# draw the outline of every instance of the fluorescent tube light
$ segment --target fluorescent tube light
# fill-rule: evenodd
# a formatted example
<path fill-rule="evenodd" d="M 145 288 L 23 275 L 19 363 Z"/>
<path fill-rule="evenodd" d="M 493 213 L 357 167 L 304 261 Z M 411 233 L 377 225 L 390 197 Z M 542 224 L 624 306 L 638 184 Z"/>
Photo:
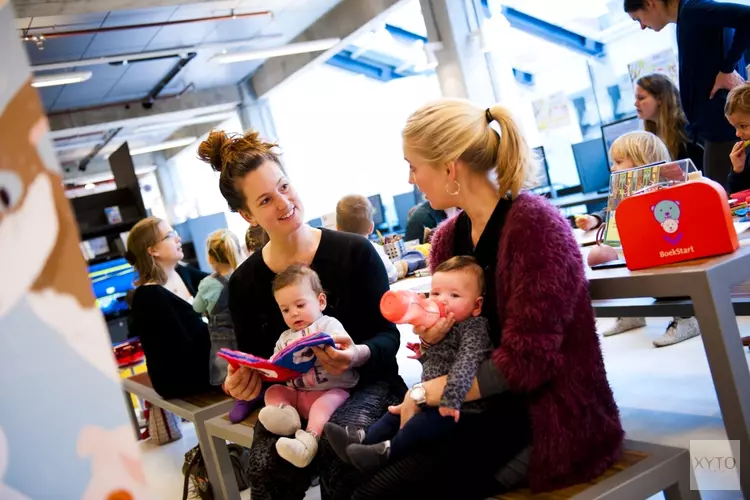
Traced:
<path fill-rule="evenodd" d="M 130 150 L 131 156 L 166 150 L 188 146 L 197 140 L 197 137 L 187 137 L 185 138 L 168 141 L 158 144 Z"/>
<path fill-rule="evenodd" d="M 84 71 L 80 72 L 71 72 L 37 76 L 33 78 L 31 86 L 38 88 L 84 82 L 90 79 L 93 73 L 90 71 Z"/>
<path fill-rule="evenodd" d="M 288 55 L 305 53 L 328 50 L 341 42 L 341 38 L 330 38 L 306 42 L 294 43 L 279 47 L 242 52 L 230 53 L 221 53 L 214 56 L 209 61 L 224 64 L 263 59 Z"/>

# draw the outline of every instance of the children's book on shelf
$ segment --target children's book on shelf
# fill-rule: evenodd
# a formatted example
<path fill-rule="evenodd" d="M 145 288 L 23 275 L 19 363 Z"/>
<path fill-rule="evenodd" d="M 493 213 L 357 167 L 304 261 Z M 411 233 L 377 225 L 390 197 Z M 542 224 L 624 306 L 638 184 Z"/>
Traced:
<path fill-rule="evenodd" d="M 291 380 L 308 371 L 315 365 L 316 357 L 312 351 L 313 347 L 331 346 L 335 348 L 335 343 L 331 336 L 324 332 L 319 332 L 290 343 L 283 349 L 274 354 L 269 360 L 246 353 L 225 348 L 221 349 L 217 355 L 228 361 L 234 367 L 244 366 L 258 371 L 263 380 L 274 382 L 283 382 Z"/>

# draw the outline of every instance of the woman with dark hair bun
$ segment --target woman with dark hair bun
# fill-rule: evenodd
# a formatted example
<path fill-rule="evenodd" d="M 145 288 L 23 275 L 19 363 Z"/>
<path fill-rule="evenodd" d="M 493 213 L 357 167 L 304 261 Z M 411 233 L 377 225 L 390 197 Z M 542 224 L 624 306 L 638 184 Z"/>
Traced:
<path fill-rule="evenodd" d="M 401 401 L 407 388 L 397 373 L 396 353 L 400 345 L 398 329 L 380 315 L 379 300 L 389 288 L 388 278 L 380 258 L 368 240 L 357 235 L 312 228 L 304 222 L 304 210 L 299 196 L 281 167 L 275 144 L 261 140 L 257 131 L 235 136 L 214 130 L 199 148 L 199 157 L 220 173 L 219 187 L 231 210 L 238 212 L 251 226 L 260 227 L 268 234 L 268 242 L 236 269 L 229 282 L 229 307 L 234 325 L 239 350 L 266 358 L 272 355 L 278 337 L 287 327 L 272 292 L 272 282 L 275 276 L 294 264 L 305 264 L 317 272 L 328 297 L 328 304 L 324 313 L 338 319 L 350 335 L 334 335 L 337 348 L 314 349 L 326 372 L 337 374 L 355 368 L 361 375 L 347 402 L 336 411 L 330 421 L 338 424 L 365 427 L 373 423 L 391 406 Z M 253 500 L 290 500 L 303 498 L 315 474 L 319 474 L 323 499 L 349 499 L 362 478 L 353 468 L 338 461 L 323 435 L 317 456 L 310 466 L 299 469 L 281 458 L 275 448 L 277 438 L 258 422 L 255 427 L 251 455 L 251 487 Z M 224 386 L 226 391 L 240 401 L 247 402 L 249 412 L 263 389 L 258 373 L 243 367 L 235 370 L 230 367 Z"/>

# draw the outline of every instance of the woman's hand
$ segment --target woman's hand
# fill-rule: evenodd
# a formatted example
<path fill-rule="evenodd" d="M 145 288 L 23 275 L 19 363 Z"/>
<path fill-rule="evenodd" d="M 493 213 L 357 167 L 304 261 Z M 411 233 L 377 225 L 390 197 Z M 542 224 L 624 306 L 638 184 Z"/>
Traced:
<path fill-rule="evenodd" d="M 730 154 L 730 158 L 732 163 L 734 173 L 738 174 L 743 172 L 745 168 L 747 155 L 745 145 L 745 141 L 741 141 L 735 144 Z"/>
<path fill-rule="evenodd" d="M 713 99 L 714 95 L 720 90 L 724 89 L 727 90 L 731 90 L 745 83 L 744 79 L 739 74 L 736 70 L 731 73 L 725 73 L 719 72 L 716 77 L 714 86 L 710 94 L 710 99 Z"/>
<path fill-rule="evenodd" d="M 259 396 L 262 388 L 261 378 L 257 371 L 242 366 L 234 369 L 230 363 L 224 385 L 226 391 L 235 399 L 249 401 L 253 400 Z"/>
<path fill-rule="evenodd" d="M 400 423 L 400 428 L 403 428 L 410 419 L 421 411 L 410 395 L 410 391 L 407 391 L 403 401 L 400 405 L 392 406 L 387 407 L 389 412 L 395 415 L 400 415 L 401 418 Z"/>
<path fill-rule="evenodd" d="M 333 375 L 338 375 L 350 369 L 363 365 L 369 358 L 370 351 L 368 347 L 363 345 L 356 345 L 348 334 L 341 332 L 330 334 L 336 346 L 313 347 L 312 350 L 326 371 Z"/>
<path fill-rule="evenodd" d="M 422 326 L 418 326 L 413 329 L 413 332 L 421 338 L 426 344 L 433 345 L 438 343 L 443 340 L 455 323 L 455 319 L 453 313 L 449 313 L 446 317 L 440 318 L 434 325 L 429 328 L 425 328 Z"/>
<path fill-rule="evenodd" d="M 581 216 L 576 216 L 575 220 L 576 226 L 580 229 L 585 231 L 589 231 L 594 229 L 601 223 L 597 217 L 590 215 L 583 215 Z"/>

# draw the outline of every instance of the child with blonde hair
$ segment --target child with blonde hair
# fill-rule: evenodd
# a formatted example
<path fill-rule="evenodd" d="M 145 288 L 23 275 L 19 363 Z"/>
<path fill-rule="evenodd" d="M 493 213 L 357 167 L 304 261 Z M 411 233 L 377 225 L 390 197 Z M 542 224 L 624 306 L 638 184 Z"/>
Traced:
<path fill-rule="evenodd" d="M 614 141 L 610 149 L 610 155 L 613 160 L 612 172 L 617 172 L 651 164 L 659 162 L 670 162 L 671 158 L 667 147 L 661 139 L 652 133 L 643 131 L 634 131 L 623 135 Z M 662 347 L 678 343 L 700 334 L 697 318 L 685 318 L 675 317 L 669 324 L 664 335 L 653 341 L 654 347 Z M 615 335 L 646 326 L 646 320 L 642 317 L 616 318 L 615 325 L 602 333 L 604 337 Z M 585 230 L 597 229 L 606 219 L 604 211 L 577 218 L 576 223 L 579 228 Z"/>
<path fill-rule="evenodd" d="M 725 107 L 725 115 L 730 124 L 735 128 L 737 138 L 741 140 L 735 144 L 730 155 L 730 159 L 732 163 L 732 170 L 729 175 L 728 180 L 729 193 L 733 193 L 750 189 L 750 157 L 747 153 L 747 149 L 750 145 L 750 83 L 746 83 L 735 88 L 729 93 Z"/>
<path fill-rule="evenodd" d="M 610 148 L 610 156 L 613 161 L 611 172 L 617 172 L 662 161 L 669 162 L 671 158 L 667 147 L 662 140 L 653 133 L 642 131 L 635 131 L 624 134 L 616 139 Z M 605 219 L 604 210 L 576 218 L 576 227 L 587 231 L 595 229 L 604 223 Z"/>

